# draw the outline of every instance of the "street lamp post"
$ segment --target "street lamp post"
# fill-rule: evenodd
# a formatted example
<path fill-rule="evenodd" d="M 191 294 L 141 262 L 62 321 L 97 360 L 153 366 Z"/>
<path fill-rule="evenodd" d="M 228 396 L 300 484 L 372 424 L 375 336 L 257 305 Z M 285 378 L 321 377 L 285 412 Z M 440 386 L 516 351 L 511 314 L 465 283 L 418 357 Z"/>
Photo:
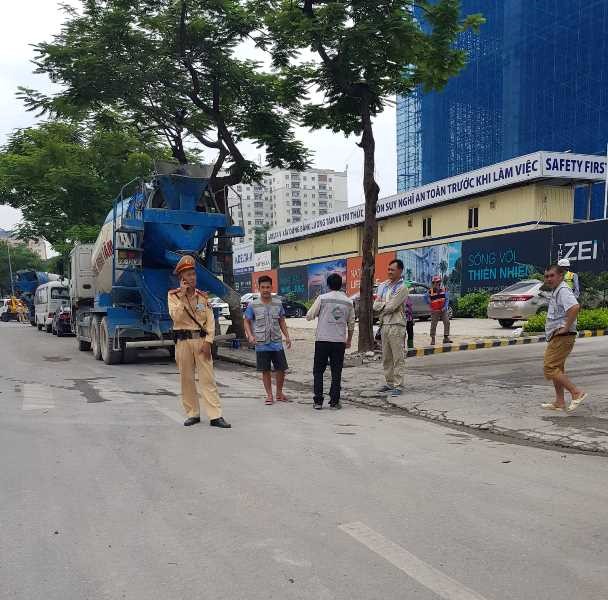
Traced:
<path fill-rule="evenodd" d="M 11 295 L 13 296 L 15 295 L 14 290 L 12 267 L 10 249 L 10 245 L 7 239 L 7 249 L 8 257 L 9 269 L 10 277 L 11 291 Z"/>

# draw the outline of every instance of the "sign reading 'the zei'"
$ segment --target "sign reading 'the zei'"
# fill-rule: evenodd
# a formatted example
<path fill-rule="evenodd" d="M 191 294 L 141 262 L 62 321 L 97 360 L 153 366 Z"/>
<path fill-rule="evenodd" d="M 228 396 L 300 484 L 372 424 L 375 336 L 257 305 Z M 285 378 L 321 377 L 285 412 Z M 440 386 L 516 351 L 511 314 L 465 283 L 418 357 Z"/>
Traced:
<path fill-rule="evenodd" d="M 584 223 L 553 228 L 552 234 L 551 260 L 555 262 L 560 259 L 565 258 L 569 259 L 574 271 L 588 271 L 593 272 L 608 271 L 608 225 L 606 221 L 597 221 L 599 222 Z"/>

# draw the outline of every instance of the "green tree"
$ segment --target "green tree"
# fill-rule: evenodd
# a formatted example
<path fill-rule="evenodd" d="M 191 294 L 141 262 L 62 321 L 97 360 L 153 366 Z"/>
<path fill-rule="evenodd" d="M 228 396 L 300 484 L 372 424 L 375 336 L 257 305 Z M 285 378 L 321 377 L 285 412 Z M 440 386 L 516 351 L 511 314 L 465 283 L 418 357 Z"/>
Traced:
<path fill-rule="evenodd" d="M 254 230 L 254 249 L 255 253 L 260 253 L 266 251 L 271 251 L 272 263 L 272 268 L 277 268 L 279 264 L 279 246 L 276 244 L 269 244 L 267 241 L 267 233 L 270 228 L 270 225 L 266 224 L 261 226 L 256 226 Z"/>
<path fill-rule="evenodd" d="M 226 186 L 262 178 L 261 170 L 254 162 L 245 159 L 239 147 L 240 140 L 249 139 L 265 150 L 269 167 L 304 169 L 308 163 L 308 155 L 303 145 L 294 138 L 292 115 L 304 93 L 303 83 L 288 72 L 265 72 L 257 61 L 238 58 L 242 44 L 254 35 L 259 24 L 255 9 L 257 2 L 230 0 L 83 0 L 81 10 L 68 9 L 68 20 L 52 42 L 37 44 L 37 72 L 47 74 L 64 87 L 60 93 L 50 99 L 32 90 L 23 90 L 23 96 L 31 109 L 67 114 L 89 111 L 117 110 L 141 131 L 151 131 L 165 136 L 175 158 L 182 163 L 188 162 L 186 143 L 195 142 L 215 155 L 210 187 L 221 210 L 227 213 Z M 231 240 L 220 238 L 220 255 L 227 257 L 223 264 L 224 281 L 232 286 Z M 243 329 L 239 298 L 235 296 L 229 300 L 233 322 Z"/>
<path fill-rule="evenodd" d="M 477 27 L 484 21 L 479 14 L 460 19 L 460 0 L 415 1 L 379 0 L 268 0 L 258 3 L 264 12 L 269 34 L 261 37 L 259 44 L 272 49 L 274 65 L 278 68 L 289 69 L 307 85 L 318 90 L 320 99 L 313 99 L 302 111 L 302 123 L 314 129 L 326 127 L 336 132 L 359 135 L 364 157 L 363 187 L 365 196 L 365 217 L 362 248 L 361 300 L 359 330 L 359 350 L 370 350 L 373 345 L 371 304 L 374 275 L 374 255 L 377 251 L 376 208 L 380 189 L 374 177 L 375 163 L 375 144 L 372 121 L 392 100 L 395 94 L 409 95 L 420 85 L 426 90 L 441 89 L 465 65 L 466 53 L 454 47 L 458 36 L 469 29 Z M 294 60 L 303 58 L 302 51 L 312 52 L 313 59 L 294 66 Z"/>
<path fill-rule="evenodd" d="M 22 210 L 24 222 L 18 233 L 21 238 L 45 238 L 62 255 L 69 251 L 75 241 L 94 241 L 113 200 L 124 183 L 136 177 L 149 174 L 154 158 L 167 157 L 167 152 L 153 139 L 144 140 L 135 129 L 127 127 L 109 130 L 94 122 L 78 123 L 54 120 L 37 126 L 19 130 L 12 135 L 0 153 L 0 202 Z"/>
<path fill-rule="evenodd" d="M 0 241 L 0 292 L 3 296 L 11 293 L 11 285 L 9 261 L 9 250 L 10 252 L 10 265 L 12 268 L 13 276 L 18 270 L 27 269 L 42 270 L 42 260 L 24 245 L 20 245 L 8 247 L 8 244 L 4 241 Z"/>

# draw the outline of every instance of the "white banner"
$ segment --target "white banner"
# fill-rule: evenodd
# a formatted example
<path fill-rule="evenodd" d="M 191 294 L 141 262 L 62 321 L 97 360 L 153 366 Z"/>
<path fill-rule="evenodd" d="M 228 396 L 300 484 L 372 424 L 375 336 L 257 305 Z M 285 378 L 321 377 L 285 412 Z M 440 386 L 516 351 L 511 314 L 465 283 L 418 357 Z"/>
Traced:
<path fill-rule="evenodd" d="M 554 152 L 537 152 L 532 154 L 505 161 L 497 164 L 416 188 L 379 200 L 376 212 L 377 219 L 408 212 L 459 198 L 466 197 L 528 181 L 551 179 L 595 181 L 605 181 L 607 166 L 605 157 Z M 360 204 L 344 211 L 311 219 L 279 229 L 272 229 L 267 232 L 268 244 L 360 223 L 364 221 L 364 205 Z"/>
<path fill-rule="evenodd" d="M 233 247 L 233 269 L 234 273 L 243 273 L 252 272 L 254 268 L 254 245 L 251 243 Z"/>
<path fill-rule="evenodd" d="M 255 254 L 254 263 L 254 271 L 257 272 L 271 270 L 271 266 L 272 260 L 271 258 L 272 252 L 270 250 Z"/>

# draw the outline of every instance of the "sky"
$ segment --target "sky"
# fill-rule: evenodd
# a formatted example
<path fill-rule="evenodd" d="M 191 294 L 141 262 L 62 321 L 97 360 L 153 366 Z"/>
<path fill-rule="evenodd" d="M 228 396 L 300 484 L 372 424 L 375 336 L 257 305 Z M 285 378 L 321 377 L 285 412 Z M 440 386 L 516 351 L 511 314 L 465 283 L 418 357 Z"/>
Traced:
<path fill-rule="evenodd" d="M 4 0 L 2 4 L 2 18 L 0 22 L 0 145 L 4 144 L 9 134 L 16 129 L 29 126 L 36 122 L 35 115 L 27 112 L 15 95 L 18 86 L 30 87 L 47 92 L 53 89 L 46 76 L 32 74 L 34 67 L 31 63 L 34 54 L 30 44 L 49 40 L 58 32 L 64 17 L 58 6 L 66 0 L 21 0 L 15 3 Z M 362 185 L 363 163 L 362 150 L 356 145 L 357 139 L 352 136 L 348 138 L 325 130 L 313 132 L 299 128 L 296 133 L 313 153 L 313 166 L 338 170 L 348 169 L 348 184 L 349 206 L 363 202 Z M 377 118 L 374 124 L 376 143 L 376 178 L 381 188 L 380 198 L 396 192 L 396 175 L 395 110 L 392 106 Z M 0 204 L 0 228 L 10 229 L 20 221 L 20 212 Z M 257 160 L 259 152 L 252 144 L 245 144 L 244 149 L 248 159 Z M 78 4 L 77 0 L 71 0 L 70 4 Z"/>

